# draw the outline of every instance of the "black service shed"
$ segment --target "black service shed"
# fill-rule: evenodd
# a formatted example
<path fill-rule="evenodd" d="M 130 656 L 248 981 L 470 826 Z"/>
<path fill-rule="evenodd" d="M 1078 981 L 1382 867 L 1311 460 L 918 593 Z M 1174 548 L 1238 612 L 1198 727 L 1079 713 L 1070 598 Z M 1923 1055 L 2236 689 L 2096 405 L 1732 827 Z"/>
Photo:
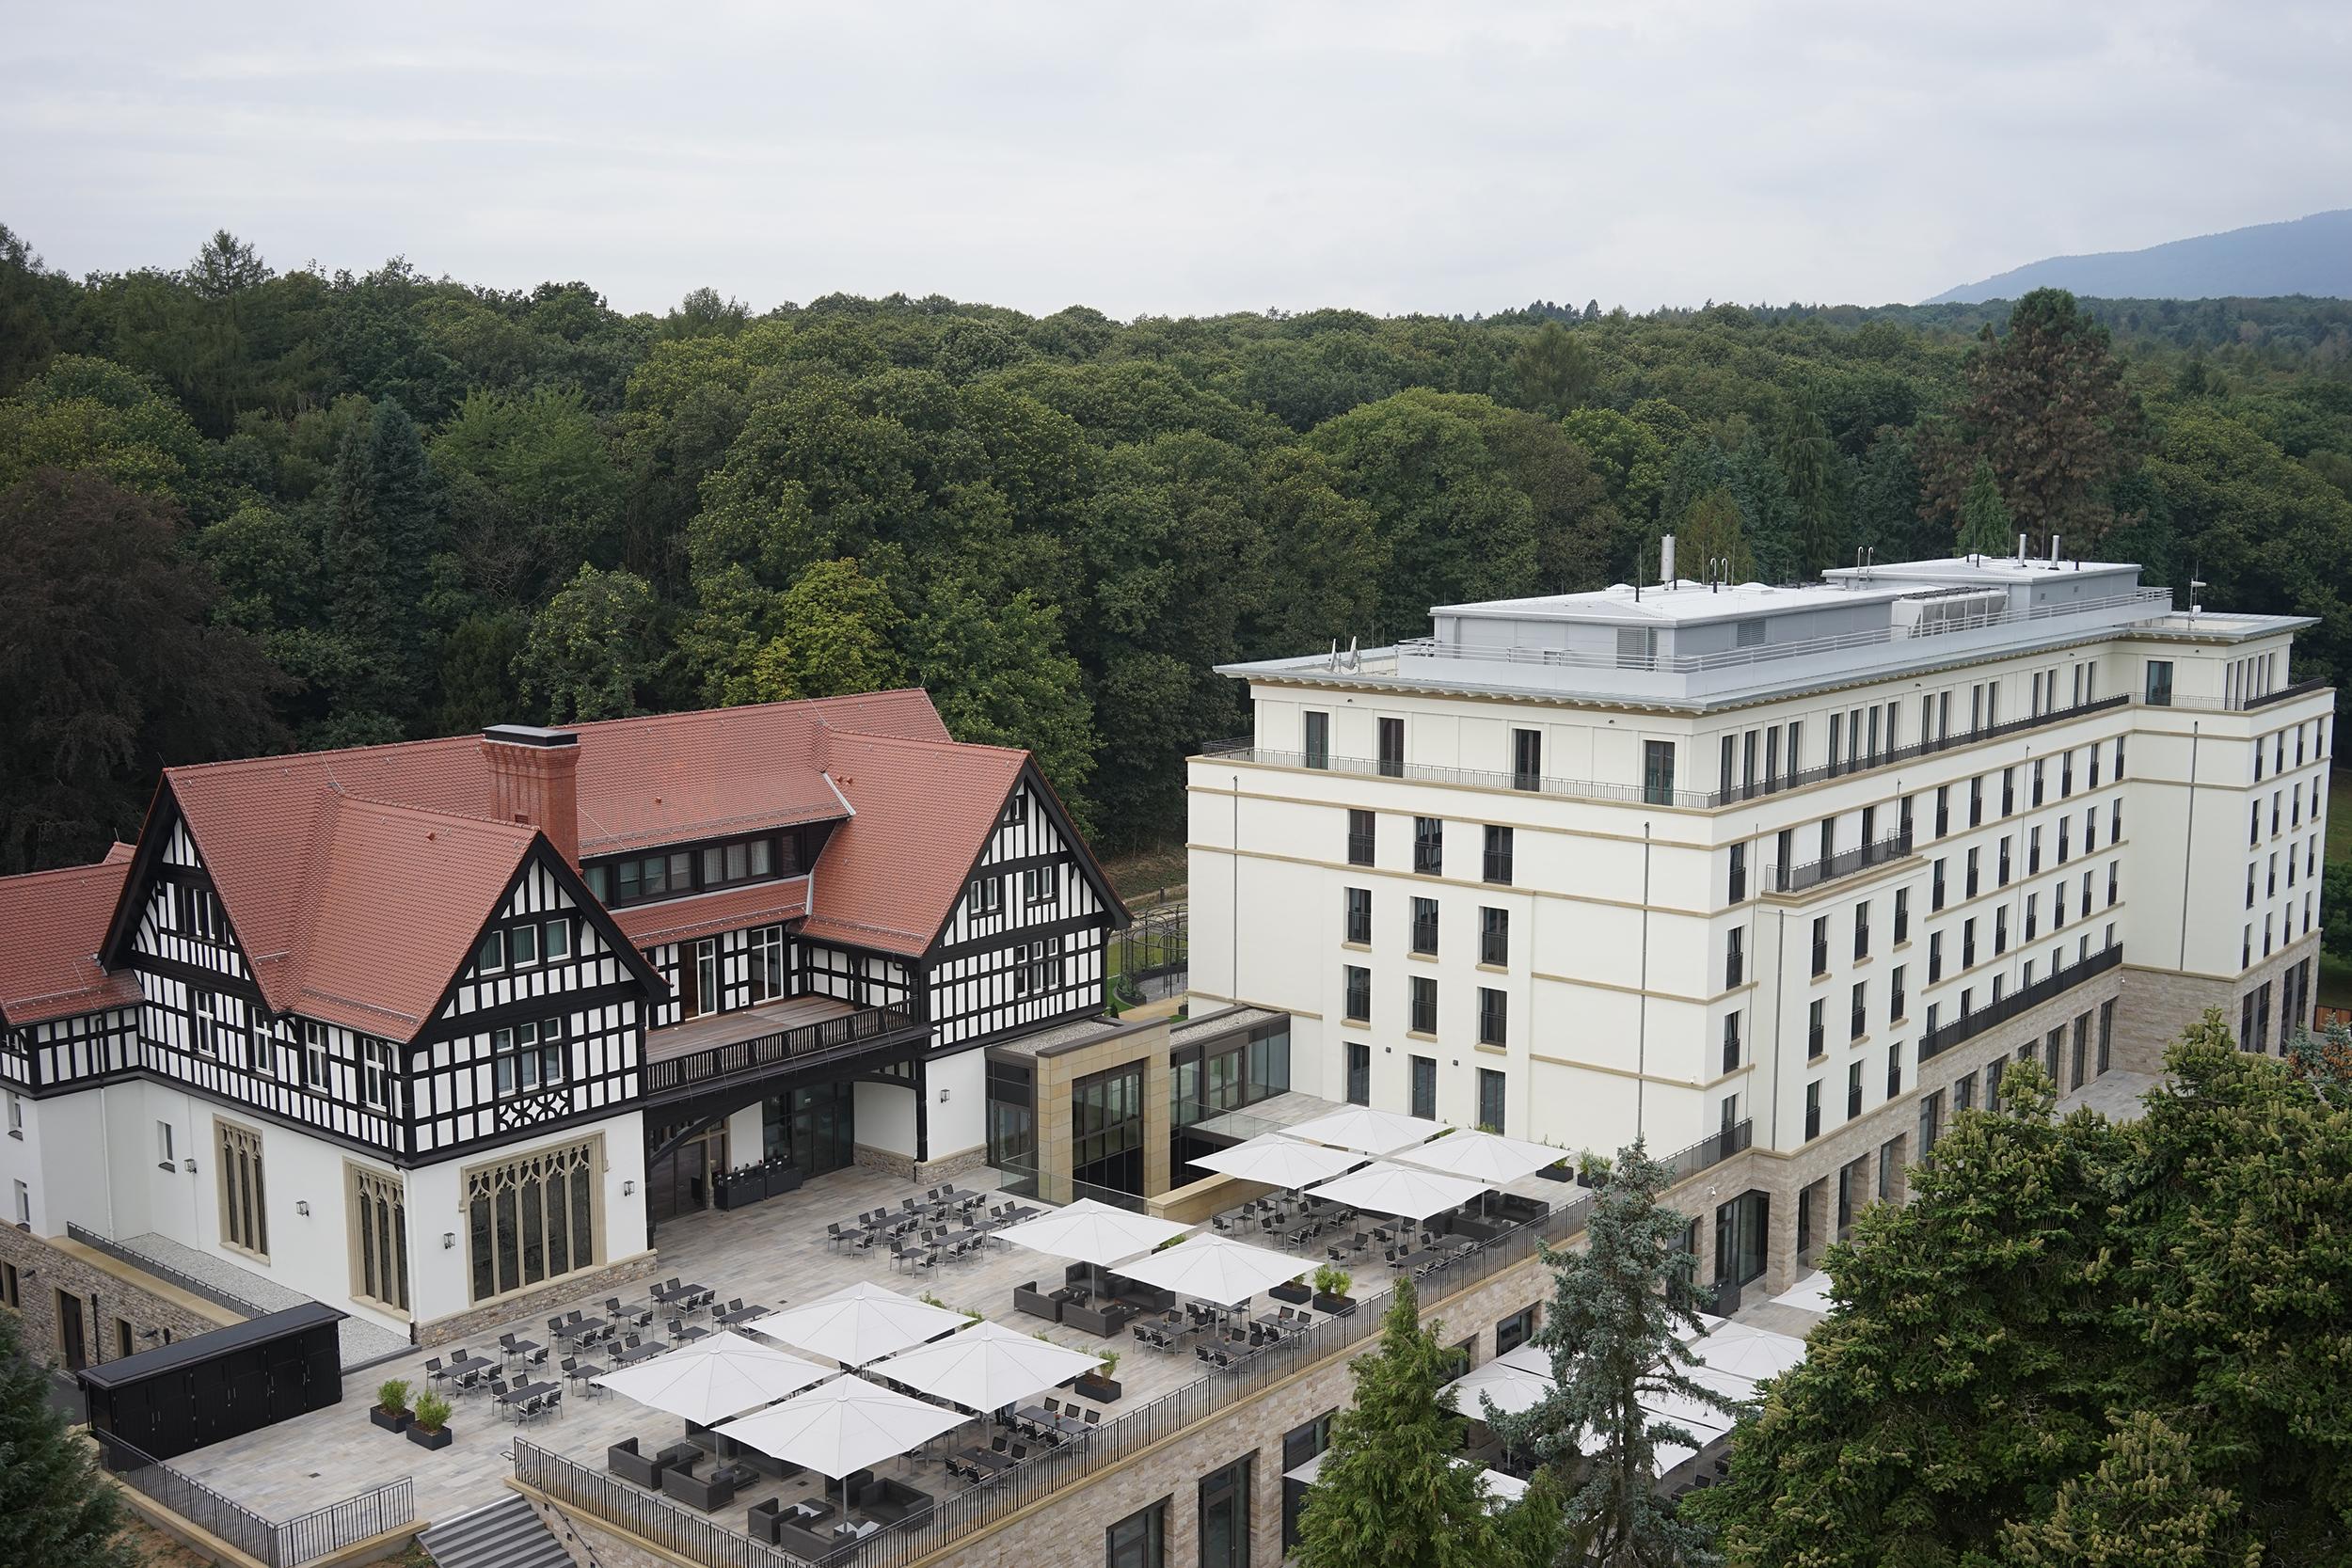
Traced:
<path fill-rule="evenodd" d="M 314 1301 L 110 1362 L 87 1367 L 78 1372 L 91 1429 L 112 1434 L 153 1459 L 165 1459 L 339 1402 L 342 1396 L 338 1324 L 347 1314 Z"/>

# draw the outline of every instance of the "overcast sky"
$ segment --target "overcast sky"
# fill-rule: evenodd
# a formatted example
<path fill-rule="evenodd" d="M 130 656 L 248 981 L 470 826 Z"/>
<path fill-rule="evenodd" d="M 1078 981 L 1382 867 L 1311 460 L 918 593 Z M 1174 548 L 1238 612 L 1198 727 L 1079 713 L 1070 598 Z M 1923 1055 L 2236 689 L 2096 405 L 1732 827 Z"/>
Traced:
<path fill-rule="evenodd" d="M 2352 4 L 1854 0 L 1373 5 L 1055 4 L 611 5 L 12 4 L 0 8 L 0 219 L 68 272 L 182 264 L 218 226 L 254 242 L 272 264 L 366 268 L 401 254 L 424 272 L 502 288 L 584 278 L 623 309 L 661 309 L 705 283 L 761 309 L 834 292 L 941 293 L 1043 312 L 1082 302 L 1119 316 L 1346 305 L 1380 312 L 1498 310 L 1540 297 L 1642 309 L 1709 299 L 1911 301 L 2051 253 L 2119 249 L 2352 204 Z"/>

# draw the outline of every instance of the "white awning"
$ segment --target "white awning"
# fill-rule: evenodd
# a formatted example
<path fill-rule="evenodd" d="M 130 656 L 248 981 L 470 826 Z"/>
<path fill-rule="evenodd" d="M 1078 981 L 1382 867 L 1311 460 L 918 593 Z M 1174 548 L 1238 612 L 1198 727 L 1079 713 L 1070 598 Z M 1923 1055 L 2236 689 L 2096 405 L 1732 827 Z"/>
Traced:
<path fill-rule="evenodd" d="M 1564 1149 L 1474 1130 L 1459 1130 L 1398 1152 L 1393 1157 L 1400 1162 L 1465 1178 L 1483 1180 L 1500 1186 L 1552 1165 L 1566 1157 Z"/>
<path fill-rule="evenodd" d="M 1266 1133 L 1191 1161 L 1192 1164 L 1237 1178 L 1284 1189 L 1297 1189 L 1340 1174 L 1362 1161 L 1359 1154 L 1307 1142 L 1280 1133 Z"/>
<path fill-rule="evenodd" d="M 1420 1221 L 1437 1213 L 1460 1207 L 1488 1190 L 1489 1183 L 1385 1162 L 1375 1162 L 1362 1169 L 1311 1188 L 1313 1196 L 1359 1209 Z"/>
<path fill-rule="evenodd" d="M 1443 1130 L 1445 1123 L 1358 1106 L 1349 1106 L 1283 1130 L 1289 1136 L 1382 1156 L 1421 1142 Z"/>
<path fill-rule="evenodd" d="M 1805 1343 L 1796 1337 L 1738 1323 L 1728 1323 L 1692 1342 L 1692 1350 L 1704 1364 L 1756 1383 L 1783 1374 L 1804 1360 Z"/>
<path fill-rule="evenodd" d="M 1308 1273 L 1314 1266 L 1297 1257 L 1237 1242 L 1214 1234 L 1201 1234 L 1168 1250 L 1154 1253 L 1120 1269 L 1124 1277 L 1224 1307 L 1245 1302 L 1261 1291 Z"/>
<path fill-rule="evenodd" d="M 1791 1290 L 1772 1298 L 1772 1303 L 1816 1313 L 1828 1313 L 1833 1305 L 1830 1295 L 1831 1280 L 1824 1271 L 1815 1270 L 1797 1282 Z"/>
<path fill-rule="evenodd" d="M 846 1367 L 861 1365 L 960 1328 L 968 1321 L 963 1314 L 930 1306 L 868 1281 L 859 1281 L 812 1302 L 783 1308 L 746 1325 L 755 1333 L 834 1360 Z"/>
<path fill-rule="evenodd" d="M 1445 1386 L 1454 1390 L 1457 1411 L 1474 1419 L 1484 1419 L 1488 1400 L 1501 1414 L 1520 1414 L 1541 1402 L 1557 1388 L 1550 1376 L 1498 1357 L 1483 1364 Z"/>
<path fill-rule="evenodd" d="M 1099 1370 L 1100 1355 L 1037 1338 L 993 1322 L 982 1322 L 944 1340 L 908 1350 L 873 1365 L 868 1370 L 978 1412 L 992 1411 L 1059 1386 L 1073 1377 Z"/>
<path fill-rule="evenodd" d="M 700 1423 L 715 1422 L 784 1399 L 834 1374 L 834 1370 L 730 1331 L 693 1340 L 673 1352 L 595 1378 L 595 1383 L 641 1403 Z"/>
<path fill-rule="evenodd" d="M 765 1454 L 839 1479 L 917 1448 L 934 1436 L 965 1424 L 971 1418 L 963 1413 L 887 1390 L 853 1374 L 844 1374 L 763 1411 L 716 1427 L 712 1430 Z"/>
<path fill-rule="evenodd" d="M 1104 1266 L 1114 1265 L 1187 1232 L 1191 1227 L 1123 1210 L 1089 1198 L 1081 1199 L 995 1233 L 1003 1238 L 1028 1248 L 1058 1257 Z"/>

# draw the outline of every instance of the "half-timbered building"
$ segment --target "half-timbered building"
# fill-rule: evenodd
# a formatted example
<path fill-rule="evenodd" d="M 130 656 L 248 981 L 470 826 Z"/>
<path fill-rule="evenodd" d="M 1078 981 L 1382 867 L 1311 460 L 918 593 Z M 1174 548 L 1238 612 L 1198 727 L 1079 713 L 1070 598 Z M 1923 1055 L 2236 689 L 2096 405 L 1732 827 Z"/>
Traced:
<path fill-rule="evenodd" d="M 38 1235 L 163 1236 L 390 1327 L 418 1332 L 515 1314 L 533 1293 L 646 1264 L 661 1222 L 705 1204 L 726 1170 L 770 1163 L 813 1177 L 858 1162 L 941 1176 L 978 1165 L 985 1152 L 982 1047 L 1104 1008 L 1105 937 L 1125 912 L 1027 752 L 953 742 L 924 692 L 904 691 L 541 729 L 501 725 L 474 736 L 167 769 L 139 838 L 97 864 L 0 880 L 0 1079 L 10 1136 L 0 1164 L 18 1226 Z"/>

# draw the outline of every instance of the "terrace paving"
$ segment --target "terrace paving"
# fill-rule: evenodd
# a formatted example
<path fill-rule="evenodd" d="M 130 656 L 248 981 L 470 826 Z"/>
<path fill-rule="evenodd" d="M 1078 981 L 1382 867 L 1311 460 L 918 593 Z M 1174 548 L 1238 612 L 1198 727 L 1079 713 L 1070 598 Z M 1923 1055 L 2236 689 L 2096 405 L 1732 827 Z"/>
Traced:
<path fill-rule="evenodd" d="M 798 1191 L 743 1210 L 710 1212 L 662 1225 L 656 1237 L 660 1275 L 708 1286 L 723 1303 L 736 1297 L 771 1307 L 814 1300 L 857 1279 L 875 1281 L 913 1294 L 928 1291 L 946 1303 L 1075 1348 L 1119 1350 L 1123 1399 L 1102 1409 L 1105 1421 L 1190 1381 L 1201 1370 L 1191 1355 L 1149 1351 L 1125 1336 L 1108 1341 L 1013 1310 L 1011 1290 L 1033 1280 L 1053 1288 L 1061 1283 L 1063 1261 L 999 1240 L 963 1260 L 914 1272 L 895 1268 L 885 1251 L 828 1245 L 825 1225 L 924 1194 L 925 1186 L 875 1169 L 858 1168 L 818 1178 Z M 515 1428 L 497 1414 L 487 1393 L 457 1399 L 452 1446 L 433 1453 L 373 1426 L 366 1416 L 379 1382 L 397 1375 L 424 1387 L 423 1361 L 447 1349 L 415 1354 L 345 1379 L 343 1403 L 182 1456 L 173 1465 L 270 1518 L 283 1519 L 408 1474 L 413 1477 L 419 1524 L 449 1517 L 502 1497 Z M 532 1443 L 602 1471 L 608 1447 L 633 1435 L 651 1453 L 682 1438 L 681 1419 L 611 1393 L 592 1398 L 568 1386 L 560 1415 L 519 1430 Z M 780 1493 L 787 1501 L 818 1493 L 822 1480 L 806 1476 L 789 1483 L 763 1481 L 710 1517 L 740 1531 L 746 1505 Z M 919 1458 L 877 1469 L 941 1497 L 968 1484 L 946 1476 L 936 1458 Z M 501 1331 L 544 1343 L 549 1308 L 469 1338 L 472 1348 L 494 1347 Z M 599 1316 L 607 1291 L 562 1304 Z M 555 1350 L 539 1379 L 561 1382 Z M 642 1285 L 618 1292 L 626 1303 L 645 1300 Z M 941 1448 L 962 1447 L 970 1433 L 941 1441 Z"/>

